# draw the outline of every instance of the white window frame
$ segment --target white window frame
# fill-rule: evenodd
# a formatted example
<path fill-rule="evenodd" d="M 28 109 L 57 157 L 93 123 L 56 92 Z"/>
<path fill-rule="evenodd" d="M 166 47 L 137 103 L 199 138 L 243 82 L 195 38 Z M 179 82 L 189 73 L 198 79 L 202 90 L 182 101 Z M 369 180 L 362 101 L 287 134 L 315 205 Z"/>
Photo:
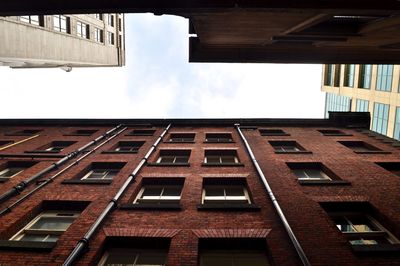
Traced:
<path fill-rule="evenodd" d="M 207 164 L 214 164 L 214 162 L 210 163 L 209 161 L 208 163 L 209 157 L 211 157 L 219 159 L 219 163 L 215 163 L 218 164 L 229 164 L 231 163 L 222 162 L 224 161 L 223 158 L 233 158 L 235 164 L 241 163 L 240 162 L 237 156 L 233 155 L 206 155 L 204 159 L 204 163 Z"/>
<path fill-rule="evenodd" d="M 302 151 L 295 145 L 276 145 L 274 148 L 277 150 L 275 151 L 288 152 L 295 152 Z M 290 149 L 288 148 L 285 147 L 290 147 Z"/>
<path fill-rule="evenodd" d="M 185 164 L 189 162 L 189 156 L 183 155 L 160 155 L 156 162 L 156 163 L 161 164 L 179 164 L 175 161 L 180 158 L 185 158 L 186 160 Z M 167 158 L 173 158 L 172 161 L 173 162 L 162 162 L 163 158 L 164 159 Z"/>
<path fill-rule="evenodd" d="M 115 40 L 114 33 L 109 31 L 107 31 L 107 36 L 108 44 L 111 45 L 115 45 Z"/>
<path fill-rule="evenodd" d="M 136 254 L 135 257 L 130 265 L 133 266 L 142 266 L 142 264 L 138 265 L 137 262 L 139 259 L 141 254 L 145 253 L 150 251 L 152 253 L 159 252 L 165 255 L 165 262 L 167 259 L 167 253 L 165 250 L 155 249 L 144 249 L 126 248 L 111 248 L 107 250 L 106 251 L 97 265 L 100 266 L 104 266 L 112 250 L 126 250 L 126 255 L 131 255 L 132 253 Z M 156 265 L 150 265 L 153 266 L 166 266 L 166 261 L 164 264 Z M 111 265 L 115 265 L 117 264 L 113 264 Z"/>
<path fill-rule="evenodd" d="M 89 27 L 89 25 L 80 21 L 77 21 L 77 36 L 82 38 L 89 39 L 88 31 Z"/>
<path fill-rule="evenodd" d="M 119 171 L 116 169 L 98 168 L 94 168 L 87 172 L 81 179 L 82 180 L 112 180 L 113 178 Z M 89 177 L 96 171 L 103 171 L 103 173 L 102 177 L 98 178 Z M 107 177 L 110 176 L 112 177 Z"/>
<path fill-rule="evenodd" d="M 103 43 L 103 38 L 105 38 L 101 35 L 103 35 L 102 33 L 102 29 L 96 28 L 95 27 L 94 34 L 94 40 L 99 43 Z"/>
<path fill-rule="evenodd" d="M 53 15 L 53 29 L 58 32 L 69 33 L 69 28 L 68 30 L 69 25 L 68 21 L 68 17 L 67 17 L 63 15 Z M 65 29 L 63 26 L 64 23 L 62 22 L 65 22 Z"/>
<path fill-rule="evenodd" d="M 202 204 L 209 204 L 213 202 L 211 201 L 219 202 L 223 201 L 224 202 L 231 202 L 242 201 L 246 200 L 249 204 L 251 204 L 251 200 L 248 192 L 246 186 L 242 185 L 205 185 L 204 187 L 203 185 L 202 196 Z M 239 187 L 243 189 L 244 196 L 227 196 L 226 193 L 226 188 L 228 188 L 229 187 Z M 222 188 L 224 192 L 224 195 L 218 196 L 206 196 L 206 192 L 207 188 Z"/>
<path fill-rule="evenodd" d="M 22 168 L 22 169 L 11 176 L 2 176 L 5 174 L 10 171 L 11 168 L 15 168 L 13 167 L 8 167 L 0 171 L 0 178 L 11 178 L 19 174 L 25 170 L 27 168 L 18 167 L 14 167 L 17 168 Z"/>
<path fill-rule="evenodd" d="M 127 145 L 118 145 L 115 149 L 115 151 L 128 152 L 138 152 L 138 151 L 140 148 L 140 146 L 131 145 L 133 146 Z M 129 149 L 122 149 L 122 147 L 129 147 Z"/>
<path fill-rule="evenodd" d="M 226 142 L 233 142 L 232 134 L 230 133 L 206 133 L 206 137 L 205 141 L 208 142 L 218 143 L 219 142 L 223 143 Z M 228 135 L 231 137 L 207 137 L 207 135 Z"/>
<path fill-rule="evenodd" d="M 36 15 L 28 15 L 26 16 L 20 16 L 20 21 L 25 22 L 23 23 L 28 23 L 32 25 L 35 25 L 40 26 L 40 16 Z"/>
<path fill-rule="evenodd" d="M 181 198 L 183 187 L 183 185 L 144 185 L 139 192 L 134 202 L 132 203 L 137 204 L 143 203 L 160 202 L 179 202 Z M 147 187 L 156 188 L 161 188 L 161 191 L 159 196 L 147 196 L 147 198 L 142 198 L 143 195 Z M 164 191 L 166 187 L 171 187 L 180 188 L 181 190 L 180 195 L 178 196 L 163 196 Z"/>
<path fill-rule="evenodd" d="M 341 233 L 348 238 L 351 245 L 357 246 L 372 245 L 376 245 L 367 243 L 363 244 L 354 244 L 351 242 L 352 240 L 356 241 L 359 239 L 352 239 L 356 236 L 361 240 L 369 241 L 362 238 L 372 238 L 372 240 L 375 238 L 384 238 L 391 244 L 399 244 L 400 242 L 394 235 L 378 222 L 378 221 L 368 214 L 355 212 L 345 212 L 341 213 L 329 213 L 333 219 L 338 218 L 344 219 L 354 230 L 350 232 L 343 232 L 335 222 L 336 226 Z M 377 230 L 359 232 L 348 217 L 352 217 L 350 216 L 357 217 L 362 217 L 368 220 L 371 224 L 377 228 Z M 377 234 L 381 234 L 378 237 Z"/>
<path fill-rule="evenodd" d="M 325 181 L 332 181 L 332 180 L 324 171 L 320 169 L 306 168 L 303 168 L 299 169 L 294 169 L 292 170 L 298 178 L 298 180 L 303 181 L 317 181 L 321 180 Z M 312 176 L 308 173 L 306 172 L 309 170 L 319 171 L 319 173 L 320 177 L 310 177 Z M 299 172 L 302 171 L 301 176 L 306 176 L 304 177 L 299 177 L 299 175 L 295 172 Z"/>
<path fill-rule="evenodd" d="M 74 220 L 79 216 L 80 212 L 72 211 L 44 211 L 37 216 L 14 235 L 10 238 L 10 240 L 17 241 L 23 241 L 25 240 L 21 240 L 26 234 L 30 234 L 33 235 L 37 234 L 39 235 L 43 235 L 47 234 L 47 237 L 43 240 L 38 242 L 46 242 L 45 240 L 52 236 L 58 236 L 65 232 L 68 228 L 73 222 L 64 230 L 60 230 L 54 229 L 55 230 L 47 229 L 46 230 L 40 229 L 31 229 L 32 226 L 43 217 L 72 217 L 75 219 Z"/>

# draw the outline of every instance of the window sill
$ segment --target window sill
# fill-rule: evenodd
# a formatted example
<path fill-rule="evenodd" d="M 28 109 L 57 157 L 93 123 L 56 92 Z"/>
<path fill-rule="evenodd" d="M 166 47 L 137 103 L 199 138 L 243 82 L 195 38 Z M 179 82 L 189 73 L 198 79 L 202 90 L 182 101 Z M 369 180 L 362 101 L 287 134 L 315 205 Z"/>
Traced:
<path fill-rule="evenodd" d="M 354 151 L 354 153 L 361 154 L 391 154 L 391 152 L 387 151 Z"/>
<path fill-rule="evenodd" d="M 221 143 L 235 143 L 235 141 L 205 141 L 202 143 L 214 143 L 212 144 Z"/>
<path fill-rule="evenodd" d="M 30 151 L 25 151 L 25 153 L 44 153 L 53 154 L 60 153 L 60 151 L 54 151 L 38 150 L 32 150 Z"/>
<path fill-rule="evenodd" d="M 56 242 L 47 242 L 27 241 L 22 241 L 4 240 L 0 240 L 0 249 L 20 249 L 29 250 L 46 251 L 50 251 L 56 246 Z"/>
<path fill-rule="evenodd" d="M 310 151 L 275 151 L 276 154 L 312 154 L 312 152 Z"/>
<path fill-rule="evenodd" d="M 190 167 L 190 163 L 150 163 L 146 164 L 149 166 L 153 166 L 158 167 L 158 166 L 163 167 Z"/>
<path fill-rule="evenodd" d="M 379 244 L 377 245 L 351 245 L 352 250 L 357 253 L 365 255 L 380 253 L 392 253 L 396 255 L 399 255 L 400 248 L 400 244 Z"/>
<path fill-rule="evenodd" d="M 172 143 L 176 144 L 183 143 L 195 143 L 195 141 L 164 141 L 163 143 L 167 144 L 168 143 Z"/>
<path fill-rule="evenodd" d="M 352 184 L 348 181 L 342 180 L 298 180 L 299 184 L 302 185 L 326 185 L 330 186 L 341 185 L 350 185 Z"/>
<path fill-rule="evenodd" d="M 198 210 L 229 210 L 236 211 L 234 210 L 251 211 L 258 211 L 262 209 L 257 205 L 255 204 L 248 204 L 228 203 L 208 203 L 206 204 L 199 204 L 197 207 Z"/>
<path fill-rule="evenodd" d="M 104 154 L 136 154 L 139 152 L 137 151 L 104 151 L 100 153 Z"/>
<path fill-rule="evenodd" d="M 153 209 L 162 210 L 181 210 L 181 205 L 178 203 L 145 203 L 141 204 L 125 204 L 120 206 L 119 209 L 129 210 L 134 209 L 142 209 L 147 210 L 145 209 L 150 209 L 155 210 Z"/>
<path fill-rule="evenodd" d="M 259 134 L 262 136 L 290 136 L 290 134 L 286 133 L 278 134 L 274 134 L 270 133 L 272 134 L 264 133 L 266 134 Z"/>
<path fill-rule="evenodd" d="M 207 167 L 244 167 L 244 164 L 242 163 L 202 163 L 202 166 Z"/>
<path fill-rule="evenodd" d="M 100 180 L 94 180 L 86 179 L 82 180 L 78 179 L 66 179 L 62 181 L 62 184 L 90 184 L 95 185 L 93 184 L 102 185 L 106 185 L 111 184 L 113 180 L 106 180 L 108 179 Z"/>

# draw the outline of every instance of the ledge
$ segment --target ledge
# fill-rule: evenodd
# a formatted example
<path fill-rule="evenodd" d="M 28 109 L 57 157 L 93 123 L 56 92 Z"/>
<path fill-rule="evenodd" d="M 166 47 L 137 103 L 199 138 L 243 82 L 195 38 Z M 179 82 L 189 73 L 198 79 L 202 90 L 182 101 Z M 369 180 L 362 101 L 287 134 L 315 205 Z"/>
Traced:
<path fill-rule="evenodd" d="M 195 143 L 195 141 L 163 141 L 163 143 L 167 144 L 168 143 L 172 143 L 176 144 L 183 143 Z"/>
<path fill-rule="evenodd" d="M 8 181 L 9 180 L 11 179 L 9 178 L 0 177 L 0 183 L 4 183 Z"/>
<path fill-rule="evenodd" d="M 221 143 L 237 143 L 234 141 L 203 141 L 203 143 L 214 143 L 212 144 Z"/>
<path fill-rule="evenodd" d="M 137 151 L 103 151 L 100 153 L 105 154 L 136 154 L 139 152 Z"/>
<path fill-rule="evenodd" d="M 354 153 L 361 154 L 390 154 L 393 152 L 387 151 L 353 151 Z"/>
<path fill-rule="evenodd" d="M 400 255 L 400 244 L 379 244 L 377 245 L 351 245 L 352 250 L 357 253 L 364 255 L 371 255 L 379 253 L 391 253 L 394 255 Z"/>
<path fill-rule="evenodd" d="M 246 211 L 258 211 L 262 209 L 257 205 L 255 204 L 248 204 L 228 203 L 208 203 L 206 204 L 200 204 L 196 207 L 199 211 L 204 210 L 220 210 L 233 211 L 237 210 Z"/>
<path fill-rule="evenodd" d="M 48 242 L 28 241 L 22 241 L 4 240 L 0 240 L 0 249 L 14 249 L 12 250 L 19 249 L 27 250 L 46 251 L 50 251 L 55 247 L 57 242 Z"/>
<path fill-rule="evenodd" d="M 275 151 L 275 154 L 312 154 L 312 152 L 310 151 L 287 151 L 289 152 L 283 151 Z"/>
<path fill-rule="evenodd" d="M 278 134 L 271 134 L 273 133 L 270 134 L 266 133 L 264 134 L 260 133 L 261 136 L 292 136 L 288 133 Z"/>
<path fill-rule="evenodd" d="M 351 185 L 351 182 L 343 180 L 298 180 L 298 183 L 302 185 L 323 185 L 331 186 L 340 185 Z"/>
<path fill-rule="evenodd" d="M 147 166 L 162 167 L 190 167 L 190 163 L 148 163 Z"/>
<path fill-rule="evenodd" d="M 155 210 L 153 209 L 162 210 L 181 210 L 181 205 L 178 203 L 144 203 L 140 204 L 124 204 L 119 207 L 119 209 L 128 210 L 138 209 L 142 209 L 147 210 L 145 209 L 150 209 Z"/>
<path fill-rule="evenodd" d="M 205 167 L 244 167 L 244 164 L 242 163 L 222 163 L 224 164 L 218 163 L 202 163 L 202 166 Z"/>
<path fill-rule="evenodd" d="M 94 180 L 86 179 L 82 180 L 78 179 L 66 179 L 62 181 L 62 184 L 81 184 L 102 185 L 106 185 L 111 184 L 113 180 L 106 180 L 108 179 L 102 180 Z"/>

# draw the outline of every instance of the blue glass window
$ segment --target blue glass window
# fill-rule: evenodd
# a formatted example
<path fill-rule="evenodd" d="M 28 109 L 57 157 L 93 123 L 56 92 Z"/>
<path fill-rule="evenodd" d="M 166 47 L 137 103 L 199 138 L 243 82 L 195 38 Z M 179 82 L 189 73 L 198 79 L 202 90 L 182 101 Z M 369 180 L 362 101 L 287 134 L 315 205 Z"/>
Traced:
<path fill-rule="evenodd" d="M 347 64 L 345 67 L 345 69 L 344 86 L 349 87 L 353 87 L 354 85 L 355 66 L 354 64 L 353 64 Z"/>
<path fill-rule="evenodd" d="M 359 83 L 358 87 L 361 88 L 365 89 L 369 89 L 371 85 L 372 66 L 372 65 L 367 64 L 365 65 L 360 65 L 359 79 Z"/>
<path fill-rule="evenodd" d="M 325 114 L 325 118 L 329 118 L 329 111 L 350 111 L 351 109 L 351 98 L 346 96 L 338 95 L 337 94 L 327 93 L 326 95 Z"/>
<path fill-rule="evenodd" d="M 400 140 L 400 107 L 396 107 L 396 113 L 395 120 L 394 133 L 393 138 L 399 140 Z"/>
<path fill-rule="evenodd" d="M 384 135 L 388 134 L 387 133 L 388 120 L 389 112 L 389 105 L 386 104 L 376 103 L 374 105 L 373 117 L 372 126 L 372 130 Z"/>
<path fill-rule="evenodd" d="M 377 68 L 377 79 L 376 90 L 381 91 L 391 91 L 393 74 L 393 65 L 378 65 Z"/>
<path fill-rule="evenodd" d="M 369 110 L 369 101 L 367 100 L 357 99 L 356 104 L 356 111 L 359 112 L 368 112 Z"/>

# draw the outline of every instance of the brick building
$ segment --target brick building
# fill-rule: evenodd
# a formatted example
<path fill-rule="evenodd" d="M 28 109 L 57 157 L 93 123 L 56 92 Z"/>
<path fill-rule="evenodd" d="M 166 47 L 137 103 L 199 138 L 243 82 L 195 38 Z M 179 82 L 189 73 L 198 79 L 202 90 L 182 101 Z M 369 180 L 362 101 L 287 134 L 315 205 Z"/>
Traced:
<path fill-rule="evenodd" d="M 331 113 L 330 119 L 275 119 L 93 120 L 0 120 L 0 143 L 0 265 L 38 265 L 107 264 L 154 265 L 399 265 L 400 211 L 399 149 L 370 135 L 368 113 Z"/>

